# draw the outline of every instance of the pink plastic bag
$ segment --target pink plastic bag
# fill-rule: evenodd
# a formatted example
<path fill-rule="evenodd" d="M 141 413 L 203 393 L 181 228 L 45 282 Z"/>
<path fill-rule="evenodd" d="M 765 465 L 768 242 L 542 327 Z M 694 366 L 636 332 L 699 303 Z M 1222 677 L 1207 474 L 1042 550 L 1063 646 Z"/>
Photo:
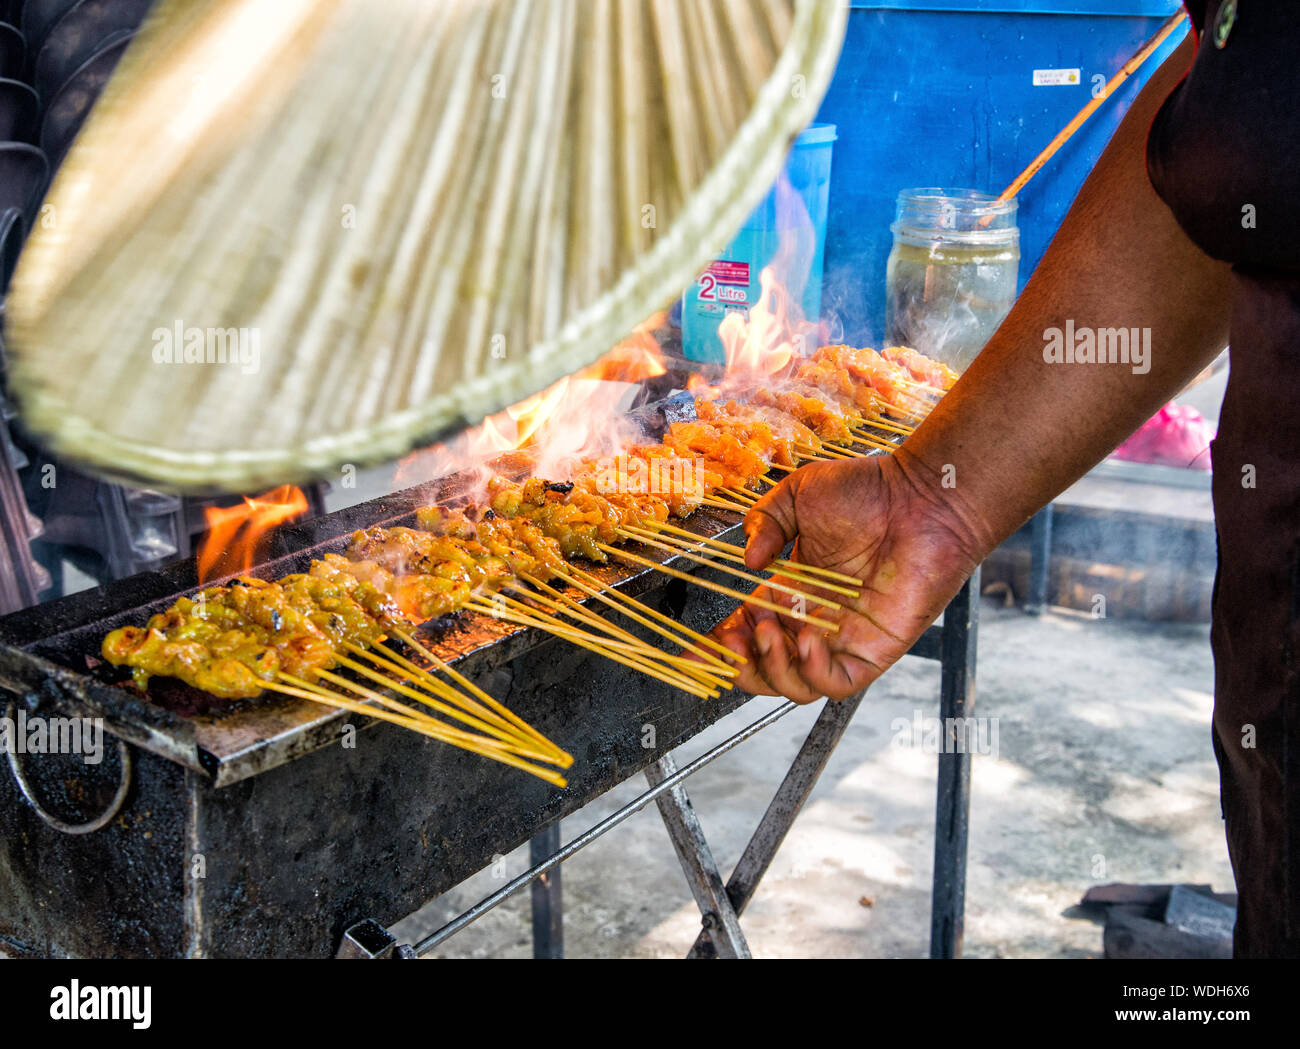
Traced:
<path fill-rule="evenodd" d="M 1138 462 L 1207 471 L 1211 469 L 1209 445 L 1216 431 L 1197 410 L 1189 406 L 1170 403 L 1145 423 L 1113 453 L 1115 458 Z"/>

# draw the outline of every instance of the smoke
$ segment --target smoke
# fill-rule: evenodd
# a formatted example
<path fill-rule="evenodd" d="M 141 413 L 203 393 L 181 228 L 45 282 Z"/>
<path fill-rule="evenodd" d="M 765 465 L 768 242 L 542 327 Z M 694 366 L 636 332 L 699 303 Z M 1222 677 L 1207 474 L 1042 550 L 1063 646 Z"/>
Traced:
<path fill-rule="evenodd" d="M 497 475 L 525 469 L 530 474 L 552 480 L 567 480 L 575 467 L 585 460 L 615 455 L 629 444 L 645 439 L 641 427 L 627 415 L 644 389 L 639 383 L 570 377 L 443 443 L 418 450 L 400 461 L 393 477 L 392 488 L 405 488 L 456 475 L 457 489 L 469 498 L 484 502 L 489 481 Z"/>
<path fill-rule="evenodd" d="M 794 319 L 803 321 L 802 304 L 816 252 L 816 231 L 802 196 L 793 186 L 784 173 L 779 180 L 775 189 L 777 228 L 779 232 L 778 250 L 768 265 L 776 279 L 786 288 L 794 305 Z"/>
<path fill-rule="evenodd" d="M 911 347 L 962 372 L 973 360 L 980 347 L 971 345 L 971 331 L 985 326 L 985 321 L 974 309 L 969 298 L 955 298 L 942 310 L 909 310 L 895 317 L 896 328 L 890 337 L 890 342 Z"/>
<path fill-rule="evenodd" d="M 821 317 L 825 344 L 848 344 L 856 346 L 879 346 L 879 331 L 871 319 L 878 314 L 878 308 L 871 300 L 872 284 L 862 279 L 861 269 L 843 263 L 828 270 L 823 275 Z"/>

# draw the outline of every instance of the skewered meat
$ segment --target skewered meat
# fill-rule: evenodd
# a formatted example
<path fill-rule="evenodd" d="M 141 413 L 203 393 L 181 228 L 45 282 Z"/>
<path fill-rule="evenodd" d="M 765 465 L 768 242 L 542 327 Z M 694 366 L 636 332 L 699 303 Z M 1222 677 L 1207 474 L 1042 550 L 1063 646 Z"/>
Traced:
<path fill-rule="evenodd" d="M 630 446 L 623 456 L 644 465 L 651 484 L 609 483 L 606 464 L 587 462 L 561 483 L 533 477 L 521 483 L 495 478 L 489 485 L 489 504 L 475 512 L 427 506 L 417 512 L 417 528 L 370 528 L 352 535 L 344 555 L 327 554 L 304 572 L 271 582 L 247 577 L 182 598 L 142 628 L 127 625 L 104 639 L 103 656 L 114 665 L 131 667 L 134 680 L 143 689 L 152 675 L 171 676 L 220 697 L 252 697 L 283 672 L 312 681 L 317 671 L 332 668 L 344 643 L 371 646 L 393 628 L 463 608 L 475 595 L 513 585 L 519 579 L 549 580 L 567 573 L 566 558 L 607 559 L 599 544 L 617 544 L 626 525 L 649 525 L 692 513 L 709 493 L 721 487 L 756 488 L 773 463 L 795 466 L 802 451 L 819 448 L 822 440 L 850 443 L 854 438 L 847 424 L 889 411 L 914 411 L 918 401 L 908 390 L 909 377 L 946 388 L 956 376 L 941 365 L 905 348 L 890 348 L 885 354 L 839 346 L 822 348 L 774 388 L 753 390 L 745 403 L 697 401 L 698 421 L 672 423 L 662 443 Z"/>
<path fill-rule="evenodd" d="M 848 400 L 862 413 L 868 416 L 896 413 L 915 414 L 917 405 L 896 382 L 891 384 L 892 393 L 887 395 L 860 374 L 868 369 L 852 370 L 830 358 L 806 360 L 797 368 L 796 377 L 800 382 L 826 392 L 837 398 Z"/>
<path fill-rule="evenodd" d="M 885 348 L 881 355 L 887 360 L 904 368 L 916 381 L 940 391 L 946 391 L 952 387 L 959 377 L 957 373 L 941 362 L 928 357 L 911 348 L 895 346 Z"/>
<path fill-rule="evenodd" d="M 625 493 L 601 494 L 584 485 L 574 485 L 568 492 L 556 492 L 539 479 L 533 477 L 521 485 L 497 477 L 489 485 L 493 511 L 507 519 L 523 518 L 539 528 L 544 535 L 557 543 L 564 558 L 580 556 L 593 561 L 604 561 L 607 557 L 598 544 L 618 542 L 622 526 L 667 520 L 668 505 L 654 496 Z"/>
<path fill-rule="evenodd" d="M 811 430 L 820 440 L 838 443 L 853 443 L 854 437 L 844 417 L 857 417 L 856 406 L 851 402 L 837 402 L 837 407 L 802 391 L 813 389 L 800 384 L 792 388 L 756 389 L 750 398 L 755 405 L 778 408 Z"/>
<path fill-rule="evenodd" d="M 684 458 L 662 444 L 632 446 L 620 455 L 582 464 L 572 474 L 576 485 L 611 499 L 627 497 L 654 497 L 648 505 L 657 514 L 657 504 L 662 503 L 673 517 L 687 518 L 698 509 L 707 492 L 723 485 L 723 477 L 708 467 L 708 460 Z"/>
<path fill-rule="evenodd" d="M 821 442 L 814 432 L 796 419 L 776 408 L 748 404 L 742 405 L 733 400 L 721 403 L 700 398 L 696 403 L 698 417 L 723 431 L 732 433 L 750 448 L 763 449 L 769 462 L 792 467 L 798 464 L 801 451 L 818 450 Z"/>
<path fill-rule="evenodd" d="M 672 424 L 662 443 L 677 454 L 687 458 L 701 457 L 707 461 L 709 469 L 720 476 L 725 487 L 754 488 L 766 474 L 769 468 L 771 449 L 764 447 L 756 435 L 751 435 L 749 442 L 742 442 L 735 436 L 707 423 L 693 422 L 678 422 Z"/>
<path fill-rule="evenodd" d="M 151 675 L 171 676 L 217 696 L 232 698 L 256 696 L 279 670 L 304 677 L 335 665 L 335 648 L 344 641 L 365 645 L 383 636 L 385 625 L 400 618 L 399 608 L 385 592 L 349 573 L 325 572 L 289 575 L 275 582 L 244 577 L 227 586 L 206 589 L 193 598 L 182 597 L 168 610 L 152 617 L 145 628 L 126 626 L 107 635 L 102 647 L 104 657 L 115 665 L 129 665 L 137 685 L 145 688 Z"/>
<path fill-rule="evenodd" d="M 869 348 L 854 348 L 842 345 L 823 347 L 814 353 L 811 359 L 815 362 L 830 362 L 845 370 L 855 379 L 870 386 L 889 402 L 896 405 L 906 403 L 910 396 L 908 389 L 909 375 L 904 369 Z"/>

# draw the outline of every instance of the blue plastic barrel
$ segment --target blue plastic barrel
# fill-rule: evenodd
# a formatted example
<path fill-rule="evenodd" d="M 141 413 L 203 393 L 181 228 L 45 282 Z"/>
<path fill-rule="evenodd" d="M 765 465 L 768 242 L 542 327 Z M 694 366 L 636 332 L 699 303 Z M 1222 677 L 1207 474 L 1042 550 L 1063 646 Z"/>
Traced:
<path fill-rule="evenodd" d="M 681 317 L 683 352 L 690 360 L 723 362 L 725 349 L 717 334 L 718 325 L 729 312 L 745 314 L 761 299 L 760 272 L 784 250 L 798 256 L 786 277 L 794 278 L 789 289 L 799 300 L 805 321 L 818 321 L 822 294 L 823 263 L 836 126 L 816 122 L 798 136 L 791 151 L 782 180 L 757 207 L 726 249 L 697 279 L 683 296 Z M 807 274 L 802 288 L 794 285 Z"/>
<path fill-rule="evenodd" d="M 883 331 L 886 263 L 892 243 L 890 227 L 899 190 L 934 184 L 1000 193 L 1114 74 L 1180 6 L 1178 0 L 992 0 L 986 4 L 944 0 L 853 0 L 842 58 L 817 119 L 839 126 L 826 236 L 823 316 L 839 318 L 846 342 L 877 346 Z M 1031 274 L 1078 191 L 1141 86 L 1183 38 L 1177 32 L 1085 124 L 1020 193 L 1018 218 L 1021 236 L 1020 286 Z"/>

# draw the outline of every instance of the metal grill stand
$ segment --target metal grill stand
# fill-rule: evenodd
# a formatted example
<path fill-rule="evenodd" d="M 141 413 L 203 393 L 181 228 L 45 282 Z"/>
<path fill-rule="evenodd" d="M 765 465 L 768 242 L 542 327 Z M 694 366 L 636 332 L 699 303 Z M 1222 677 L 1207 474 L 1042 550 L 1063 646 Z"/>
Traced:
<path fill-rule="evenodd" d="M 22 760 L 22 782 L 0 774 L 0 939 L 8 953 L 39 956 L 400 957 L 423 953 L 516 891 L 533 886 L 538 955 L 562 956 L 559 864 L 652 800 L 661 805 L 705 918 L 697 954 L 744 956 L 745 946 L 734 917 L 742 912 L 857 704 L 828 704 L 727 884 L 710 856 L 681 785 L 688 776 L 794 708 L 787 703 L 679 770 L 663 758 L 751 698 L 731 691 L 708 703 L 533 630 L 474 615 L 430 631 L 426 640 L 523 718 L 581 755 L 562 791 L 397 728 L 302 701 L 255 702 L 212 711 L 147 702 L 98 678 L 91 659 L 108 629 L 143 620 L 198 584 L 192 560 L 0 619 L 0 685 L 28 715 L 101 718 L 108 736 L 130 747 L 129 772 L 112 746 L 97 767 L 72 754 L 31 754 Z M 340 547 L 356 527 L 414 522 L 416 508 L 451 498 L 445 482 L 433 482 L 277 531 L 261 574 L 274 579 Z M 953 748 L 940 757 L 933 954 L 952 957 L 960 950 L 969 757 Z M 536 838 L 533 869 L 413 948 L 402 948 L 385 928 L 470 877 L 500 855 Z M 972 705 L 976 584 L 971 584 L 911 651 L 942 663 L 942 715 L 967 715 Z M 695 630 L 707 630 L 735 608 L 734 600 L 642 567 L 594 567 L 603 581 Z M 559 822 L 643 770 L 653 784 L 639 799 L 560 848 Z M 739 524 L 701 512 L 692 527 L 728 542 L 744 541 Z M 125 782 L 130 787 L 115 816 L 93 833 L 69 834 L 61 825 L 99 824 Z M 659 745 L 647 750 L 641 731 L 650 720 Z M 187 703 L 204 698 L 181 687 L 175 697 Z"/>

